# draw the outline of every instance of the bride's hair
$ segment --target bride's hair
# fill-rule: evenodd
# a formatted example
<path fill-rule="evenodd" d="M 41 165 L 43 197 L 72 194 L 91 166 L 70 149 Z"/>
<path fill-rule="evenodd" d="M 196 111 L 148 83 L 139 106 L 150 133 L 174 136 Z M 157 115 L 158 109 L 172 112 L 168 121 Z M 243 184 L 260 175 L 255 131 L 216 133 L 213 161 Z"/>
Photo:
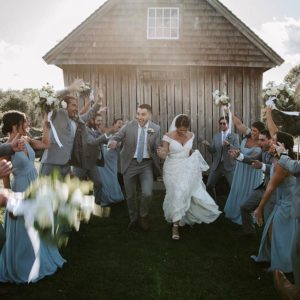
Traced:
<path fill-rule="evenodd" d="M 176 128 L 183 127 L 188 128 L 190 125 L 190 121 L 187 115 L 182 115 L 178 116 L 175 122 L 175 126 Z"/>

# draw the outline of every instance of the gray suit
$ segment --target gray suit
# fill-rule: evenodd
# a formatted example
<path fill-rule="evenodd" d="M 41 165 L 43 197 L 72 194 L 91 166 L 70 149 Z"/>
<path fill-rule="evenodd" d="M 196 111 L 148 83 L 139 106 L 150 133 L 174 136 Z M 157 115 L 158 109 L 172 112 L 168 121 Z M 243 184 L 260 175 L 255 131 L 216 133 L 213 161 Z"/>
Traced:
<path fill-rule="evenodd" d="M 270 179 L 270 172 L 271 166 L 275 158 L 267 151 L 263 151 L 256 156 L 252 157 L 245 156 L 242 162 L 249 164 L 251 164 L 253 160 L 258 160 L 264 163 L 266 167 L 264 174 L 265 175 L 264 180 L 261 185 L 255 188 L 246 201 L 240 208 L 242 221 L 243 230 L 245 234 L 255 234 L 255 228 L 253 224 L 253 219 L 251 213 L 257 208 L 262 197 L 265 191 L 265 189 Z M 270 199 L 265 207 L 264 212 L 264 219 L 267 220 L 274 207 L 276 200 L 276 194 L 275 190 L 272 194 Z"/>
<path fill-rule="evenodd" d="M 62 177 L 66 176 L 70 172 L 70 168 L 69 161 L 71 158 L 71 153 L 75 136 L 72 132 L 72 127 L 71 120 L 68 115 L 67 110 L 63 109 L 58 109 L 53 113 L 52 120 L 54 126 L 57 132 L 59 139 L 63 146 L 61 148 L 56 142 L 52 130 L 50 130 L 50 147 L 44 151 L 41 162 L 42 164 L 40 172 L 43 175 L 50 175 L 55 168 L 59 170 Z M 75 120 L 76 124 L 80 121 L 85 123 L 89 120 L 94 117 L 94 116 L 100 108 L 100 104 L 95 104 L 85 115 L 81 115 L 79 119 Z"/>
<path fill-rule="evenodd" d="M 160 174 L 159 159 L 156 152 L 160 141 L 160 127 L 156 124 L 152 122 L 149 122 L 148 131 L 153 131 L 148 133 L 147 134 L 147 149 L 151 159 L 144 159 L 140 164 L 133 158 L 137 147 L 138 129 L 138 122 L 135 120 L 129 122 L 123 126 L 119 132 L 114 135 L 111 139 L 118 142 L 122 142 L 122 149 L 120 153 L 121 173 L 123 174 L 126 193 L 126 198 L 129 212 L 130 220 L 133 221 L 137 220 L 139 216 L 142 217 L 146 217 L 149 212 L 149 207 L 152 195 L 153 181 L 153 170 L 156 174 Z M 140 201 L 140 206 L 138 209 L 138 204 L 136 201 L 136 194 L 137 180 L 139 180 L 141 185 L 142 193 Z"/>
<path fill-rule="evenodd" d="M 212 154 L 213 158 L 212 165 L 210 166 L 210 170 L 207 183 L 207 190 L 210 195 L 215 199 L 216 199 L 215 185 L 219 180 L 222 175 L 224 175 L 228 183 L 231 185 L 235 168 L 236 163 L 235 159 L 231 158 L 228 152 L 230 147 L 239 148 L 239 139 L 238 135 L 233 133 L 229 133 L 226 138 L 230 145 L 230 146 L 224 146 L 222 142 L 222 133 L 220 132 L 215 134 L 212 141 L 211 145 L 207 146 L 208 151 Z"/>
<path fill-rule="evenodd" d="M 297 183 L 294 193 L 293 201 L 291 209 L 291 216 L 297 219 L 297 226 L 296 231 L 294 237 L 292 255 L 292 261 L 293 269 L 295 284 L 300 286 L 300 161 L 296 161 L 291 159 L 288 155 L 282 155 L 277 163 L 281 166 L 296 177 Z"/>

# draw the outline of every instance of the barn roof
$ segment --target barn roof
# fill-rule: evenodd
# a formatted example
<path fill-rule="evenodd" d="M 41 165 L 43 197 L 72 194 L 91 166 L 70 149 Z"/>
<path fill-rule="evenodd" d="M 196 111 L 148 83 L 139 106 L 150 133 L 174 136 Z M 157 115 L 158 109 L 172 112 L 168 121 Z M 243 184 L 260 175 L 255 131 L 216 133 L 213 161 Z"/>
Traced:
<path fill-rule="evenodd" d="M 58 66 L 80 64 L 118 64 L 143 65 L 152 64 L 156 65 L 167 64 L 173 65 L 232 66 L 261 67 L 268 69 L 283 63 L 283 59 L 225 6 L 217 0 L 194 0 L 193 7 L 198 9 L 190 9 L 185 20 L 185 40 L 171 41 L 149 41 L 145 39 L 145 29 L 139 29 L 144 27 L 144 21 L 137 10 L 151 6 L 157 6 L 158 1 L 152 1 L 108 0 L 45 55 L 43 59 L 49 64 L 54 64 Z M 186 21 L 195 17 L 195 13 L 201 11 L 197 8 L 202 8 L 204 12 L 200 17 L 200 28 Z M 134 14 L 131 18 L 120 12 L 126 6 Z M 182 1 L 171 1 L 172 6 L 179 5 Z M 112 15 L 116 10 L 120 11 Z"/>

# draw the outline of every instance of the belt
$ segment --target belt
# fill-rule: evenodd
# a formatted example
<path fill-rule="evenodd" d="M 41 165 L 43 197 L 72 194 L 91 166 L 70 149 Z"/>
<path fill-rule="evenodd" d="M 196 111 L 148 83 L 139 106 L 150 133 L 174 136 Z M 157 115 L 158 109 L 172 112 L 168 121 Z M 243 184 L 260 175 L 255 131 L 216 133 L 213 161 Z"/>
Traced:
<path fill-rule="evenodd" d="M 151 158 L 143 158 L 142 162 L 143 161 L 148 161 L 153 159 Z M 133 158 L 133 160 L 137 160 L 137 158 Z"/>

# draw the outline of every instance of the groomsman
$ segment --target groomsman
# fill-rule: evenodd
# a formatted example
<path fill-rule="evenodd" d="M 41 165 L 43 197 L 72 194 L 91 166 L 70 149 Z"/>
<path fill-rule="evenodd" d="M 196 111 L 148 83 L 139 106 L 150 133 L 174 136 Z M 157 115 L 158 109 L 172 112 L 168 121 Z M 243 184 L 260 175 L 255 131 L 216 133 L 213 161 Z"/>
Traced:
<path fill-rule="evenodd" d="M 120 153 L 121 172 L 123 175 L 126 194 L 126 197 L 130 220 L 128 227 L 130 229 L 138 225 L 145 231 L 150 228 L 148 216 L 150 203 L 152 197 L 153 181 L 153 170 L 160 174 L 159 159 L 157 155 L 157 149 L 160 139 L 160 127 L 151 121 L 152 113 L 151 105 L 143 104 L 138 107 L 136 119 L 125 124 L 110 140 L 108 144 L 109 148 L 115 149 L 119 142 L 123 143 L 122 149 Z M 136 198 L 136 190 L 138 180 L 141 187 L 141 192 L 139 204 Z"/>
<path fill-rule="evenodd" d="M 58 170 L 61 176 L 64 177 L 70 173 L 70 162 L 74 141 L 76 131 L 79 123 L 85 123 L 96 115 L 97 112 L 100 108 L 100 104 L 102 100 L 99 96 L 98 100 L 88 112 L 82 115 L 78 116 L 78 108 L 77 99 L 72 96 L 66 96 L 62 99 L 68 104 L 66 109 L 61 108 L 54 112 L 51 119 L 60 142 L 63 145 L 59 145 L 51 128 L 50 135 L 51 143 L 49 148 L 44 151 L 41 162 L 41 168 L 40 173 L 47 176 L 51 174 L 54 169 Z"/>
<path fill-rule="evenodd" d="M 251 214 L 257 208 L 262 197 L 265 191 L 265 189 L 270 179 L 270 172 L 271 166 L 274 160 L 274 157 L 269 151 L 271 144 L 271 136 L 269 130 L 262 130 L 259 135 L 259 145 L 262 150 L 259 154 L 253 157 L 245 156 L 236 150 L 231 150 L 229 151 L 231 155 L 236 157 L 236 159 L 240 161 L 248 164 L 257 169 L 261 169 L 264 173 L 264 179 L 262 183 L 257 187 L 253 191 L 249 196 L 246 202 L 240 207 L 241 213 L 243 232 L 243 236 L 248 237 L 256 237 L 255 228 L 253 222 L 253 218 Z M 272 211 L 274 207 L 276 199 L 276 193 L 273 193 L 264 210 L 264 219 L 266 220 Z"/>
<path fill-rule="evenodd" d="M 226 179 L 230 186 L 231 186 L 232 181 L 236 163 L 235 159 L 228 154 L 228 150 L 231 148 L 239 148 L 239 140 L 238 135 L 233 133 L 229 133 L 228 125 L 229 121 L 228 117 L 221 117 L 219 120 L 219 124 L 220 132 L 214 135 L 213 140 L 211 144 L 206 140 L 202 142 L 207 148 L 213 157 L 212 165 L 210 166 L 210 170 L 206 187 L 208 192 L 212 198 L 216 199 L 216 194 L 215 187 L 221 176 L 225 176 Z"/>

